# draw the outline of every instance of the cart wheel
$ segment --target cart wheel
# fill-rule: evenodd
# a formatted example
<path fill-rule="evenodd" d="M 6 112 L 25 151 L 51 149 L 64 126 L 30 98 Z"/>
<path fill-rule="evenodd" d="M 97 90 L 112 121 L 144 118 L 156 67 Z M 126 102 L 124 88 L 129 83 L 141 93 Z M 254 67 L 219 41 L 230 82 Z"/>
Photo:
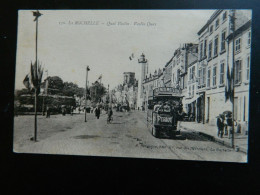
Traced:
<path fill-rule="evenodd" d="M 152 135 L 157 138 L 159 138 L 159 132 L 157 128 L 153 127 L 152 128 Z"/>

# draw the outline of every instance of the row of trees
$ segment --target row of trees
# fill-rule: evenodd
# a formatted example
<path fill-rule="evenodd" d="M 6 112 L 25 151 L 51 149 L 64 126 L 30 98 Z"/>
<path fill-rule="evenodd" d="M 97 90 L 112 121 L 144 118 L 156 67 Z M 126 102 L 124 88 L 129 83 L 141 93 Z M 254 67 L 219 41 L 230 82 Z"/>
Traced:
<path fill-rule="evenodd" d="M 38 102 L 38 106 L 37 110 L 39 111 L 43 109 L 42 106 L 44 103 L 50 107 L 58 107 L 64 104 L 65 105 L 69 104 L 74 107 L 77 106 L 85 106 L 85 88 L 78 87 L 78 85 L 74 83 L 70 82 L 64 82 L 60 77 L 56 76 L 50 76 L 44 80 L 41 84 L 41 92 L 39 96 Z M 106 88 L 100 82 L 96 81 L 88 88 L 87 93 L 87 99 L 90 100 L 94 104 L 101 102 L 101 98 L 107 94 Z M 34 89 L 29 89 L 23 88 L 25 89 L 17 90 L 15 92 L 15 106 L 18 107 L 22 105 L 34 105 Z M 84 101 L 75 102 L 75 96 L 78 100 L 82 100 Z"/>

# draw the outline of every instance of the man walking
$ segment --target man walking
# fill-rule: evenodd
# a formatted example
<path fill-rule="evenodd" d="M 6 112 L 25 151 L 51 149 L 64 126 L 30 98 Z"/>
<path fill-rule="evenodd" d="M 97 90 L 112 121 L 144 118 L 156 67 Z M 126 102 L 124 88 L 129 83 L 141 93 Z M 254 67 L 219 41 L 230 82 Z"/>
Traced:
<path fill-rule="evenodd" d="M 50 109 L 51 108 L 47 107 L 46 112 L 46 118 L 50 118 Z"/>
<path fill-rule="evenodd" d="M 218 132 L 217 133 L 218 137 L 219 137 L 223 138 L 223 134 L 224 124 L 224 117 L 221 113 L 217 118 L 217 124 Z"/>
<path fill-rule="evenodd" d="M 113 112 L 111 106 L 108 110 L 107 114 L 108 116 L 107 122 L 108 122 L 109 124 L 112 119 Z"/>
<path fill-rule="evenodd" d="M 97 118 L 98 120 L 100 116 L 100 110 L 99 105 L 95 110 L 95 114 Z"/>
<path fill-rule="evenodd" d="M 227 114 L 226 119 L 227 126 L 228 136 L 229 140 L 231 138 L 231 134 L 233 134 L 232 123 L 232 118 L 231 114 Z"/>

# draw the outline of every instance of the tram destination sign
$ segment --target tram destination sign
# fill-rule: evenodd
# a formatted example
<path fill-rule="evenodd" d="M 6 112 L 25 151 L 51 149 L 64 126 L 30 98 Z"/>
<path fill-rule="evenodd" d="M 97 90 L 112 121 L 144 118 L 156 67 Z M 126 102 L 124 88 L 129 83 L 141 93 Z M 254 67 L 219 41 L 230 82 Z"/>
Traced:
<path fill-rule="evenodd" d="M 171 87 L 161 87 L 154 89 L 154 96 L 161 96 L 159 95 L 168 96 L 181 96 L 180 89 L 175 88 Z"/>

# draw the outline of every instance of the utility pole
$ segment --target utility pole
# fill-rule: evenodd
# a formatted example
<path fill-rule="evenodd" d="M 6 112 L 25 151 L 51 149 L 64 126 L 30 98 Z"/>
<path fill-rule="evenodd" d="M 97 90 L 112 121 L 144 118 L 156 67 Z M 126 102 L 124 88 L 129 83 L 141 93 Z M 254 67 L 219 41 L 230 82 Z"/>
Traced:
<path fill-rule="evenodd" d="M 86 84 L 85 97 L 85 122 L 87 122 L 86 118 L 87 108 L 87 93 L 88 79 L 88 71 L 90 71 L 89 65 L 88 67 L 87 65 L 86 72 Z"/>

